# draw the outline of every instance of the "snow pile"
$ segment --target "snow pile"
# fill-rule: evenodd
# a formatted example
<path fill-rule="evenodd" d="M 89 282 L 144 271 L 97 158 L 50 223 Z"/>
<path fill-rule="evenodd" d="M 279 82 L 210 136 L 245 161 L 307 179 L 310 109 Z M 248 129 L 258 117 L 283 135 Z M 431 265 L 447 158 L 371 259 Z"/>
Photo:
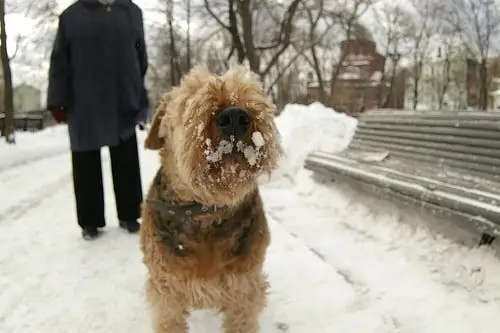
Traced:
<path fill-rule="evenodd" d="M 69 140 L 67 134 L 67 127 L 64 125 L 59 125 L 50 127 L 38 132 L 16 132 L 16 145 L 7 145 L 2 137 L 0 141 L 0 171 L 8 168 L 17 166 L 38 160 L 46 157 L 53 156 L 66 152 L 69 148 Z"/>
<path fill-rule="evenodd" d="M 318 150 L 329 152 L 337 152 L 346 148 L 352 137 L 357 124 L 357 119 L 335 111 L 334 109 L 326 107 L 320 103 L 316 102 L 307 106 L 295 104 L 288 104 L 280 115 L 275 120 L 280 133 L 285 154 L 280 168 L 274 177 L 284 176 L 292 179 L 302 167 L 307 156 L 310 152 Z"/>
<path fill-rule="evenodd" d="M 262 196 L 268 212 L 283 228 L 306 244 L 315 254 L 344 277 L 356 294 L 355 301 L 347 305 L 342 315 L 331 320 L 332 327 L 328 332 L 394 333 L 398 332 L 425 333 L 486 333 L 495 332 L 500 322 L 498 315 L 500 308 L 500 263 L 493 250 L 485 248 L 469 248 L 441 236 L 430 229 L 412 227 L 410 223 L 421 223 L 422 216 L 410 211 L 405 214 L 389 201 L 382 203 L 373 201 L 374 210 L 368 197 L 335 184 L 319 185 L 310 178 L 310 171 L 302 169 L 294 178 L 294 186 L 282 187 L 263 186 Z M 311 332 L 325 332 L 320 330 Z"/>

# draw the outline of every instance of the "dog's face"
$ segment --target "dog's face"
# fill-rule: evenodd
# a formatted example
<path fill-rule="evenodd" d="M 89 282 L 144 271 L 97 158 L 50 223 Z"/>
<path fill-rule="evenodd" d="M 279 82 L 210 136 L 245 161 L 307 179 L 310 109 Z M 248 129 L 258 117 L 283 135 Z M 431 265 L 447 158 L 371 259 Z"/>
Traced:
<path fill-rule="evenodd" d="M 222 76 L 217 76 L 200 67 L 196 67 L 184 77 L 180 85 L 166 94 L 158 107 L 146 141 L 146 149 L 163 149 L 163 153 L 175 157 L 168 160 L 175 161 L 177 174 L 181 179 L 197 196 L 216 203 L 229 204 L 234 203 L 243 198 L 255 185 L 256 178 L 260 175 L 272 171 L 277 165 L 282 152 L 279 135 L 273 119 L 274 107 L 264 94 L 261 86 L 250 71 L 240 67 L 231 70 Z"/>

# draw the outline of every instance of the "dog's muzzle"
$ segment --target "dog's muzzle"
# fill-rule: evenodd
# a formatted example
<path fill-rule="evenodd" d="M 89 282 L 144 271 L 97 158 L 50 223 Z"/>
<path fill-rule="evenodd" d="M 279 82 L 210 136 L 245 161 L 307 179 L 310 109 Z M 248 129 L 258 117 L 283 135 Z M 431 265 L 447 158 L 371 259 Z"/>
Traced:
<path fill-rule="evenodd" d="M 251 123 L 251 119 L 249 114 L 243 109 L 239 107 L 233 106 L 224 109 L 219 114 L 217 119 L 217 123 L 218 127 L 222 134 L 228 137 L 232 136 L 236 139 L 241 139 L 248 131 L 250 127 Z"/>

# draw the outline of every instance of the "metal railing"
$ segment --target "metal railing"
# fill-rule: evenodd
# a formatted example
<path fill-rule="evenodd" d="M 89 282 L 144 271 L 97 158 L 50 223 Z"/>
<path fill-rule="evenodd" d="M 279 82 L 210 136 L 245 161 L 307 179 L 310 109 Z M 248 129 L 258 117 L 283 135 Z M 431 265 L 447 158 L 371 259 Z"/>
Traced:
<path fill-rule="evenodd" d="M 45 116 L 43 112 L 38 113 L 40 114 L 24 114 L 20 115 L 18 114 L 14 115 L 14 127 L 16 131 L 29 131 L 33 132 L 42 130 L 45 126 Z M 4 128 L 5 124 L 5 114 L 0 114 L 0 133 L 3 133 Z"/>

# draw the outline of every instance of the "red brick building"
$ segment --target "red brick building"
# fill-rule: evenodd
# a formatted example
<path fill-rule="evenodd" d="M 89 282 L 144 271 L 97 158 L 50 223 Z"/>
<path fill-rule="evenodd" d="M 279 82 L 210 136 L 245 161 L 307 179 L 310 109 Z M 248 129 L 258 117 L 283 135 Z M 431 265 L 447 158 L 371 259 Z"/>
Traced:
<path fill-rule="evenodd" d="M 386 58 L 377 52 L 375 42 L 368 39 L 357 38 L 357 39 L 346 40 L 341 43 L 341 54 L 344 54 L 342 63 L 336 66 L 340 66 L 339 73 L 333 87 L 331 96 L 328 99 L 328 104 L 338 110 L 342 110 L 350 114 L 356 114 L 365 110 L 378 107 L 395 108 L 402 108 L 404 103 L 404 84 L 391 84 L 392 76 L 387 74 L 385 79 L 382 73 L 386 70 Z M 320 94 L 318 85 L 310 84 L 308 87 L 308 97 L 309 101 L 318 100 Z M 401 73 L 394 78 L 395 81 L 401 82 Z"/>

